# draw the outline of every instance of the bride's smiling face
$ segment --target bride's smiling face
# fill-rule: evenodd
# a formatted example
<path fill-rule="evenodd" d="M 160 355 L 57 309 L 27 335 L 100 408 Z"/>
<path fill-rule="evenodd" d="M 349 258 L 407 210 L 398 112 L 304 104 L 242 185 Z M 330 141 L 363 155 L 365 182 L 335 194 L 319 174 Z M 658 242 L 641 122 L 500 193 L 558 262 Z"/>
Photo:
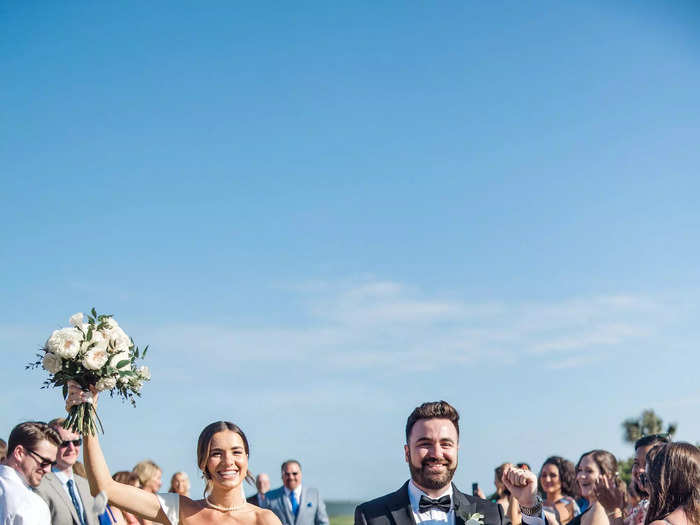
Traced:
<path fill-rule="evenodd" d="M 206 468 L 214 484 L 230 487 L 239 486 L 245 478 L 247 474 L 248 458 L 242 438 L 235 432 L 227 430 L 214 433 L 211 439 L 209 453 L 206 465 Z"/>

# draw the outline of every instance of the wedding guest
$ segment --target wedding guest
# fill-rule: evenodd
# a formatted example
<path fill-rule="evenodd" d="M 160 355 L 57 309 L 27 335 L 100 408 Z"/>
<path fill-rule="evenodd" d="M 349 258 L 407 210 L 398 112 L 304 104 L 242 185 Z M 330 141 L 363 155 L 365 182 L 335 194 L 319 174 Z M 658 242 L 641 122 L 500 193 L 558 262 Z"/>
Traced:
<path fill-rule="evenodd" d="M 247 502 L 262 507 L 266 507 L 266 494 L 270 488 L 270 483 L 269 476 L 265 473 L 260 473 L 256 478 L 255 485 L 256 483 L 257 493 L 247 498 Z"/>
<path fill-rule="evenodd" d="M 86 471 L 84 466 L 81 461 L 76 461 L 73 465 L 72 469 L 74 474 L 80 476 L 84 478 L 86 478 Z"/>
<path fill-rule="evenodd" d="M 654 448 L 670 442 L 669 434 L 653 434 L 655 435 L 644 436 L 635 442 L 635 454 L 632 469 L 632 480 L 631 485 L 641 497 L 640 501 L 631 511 L 629 515 L 625 520 L 625 525 L 644 525 L 649 504 L 649 494 L 640 477 L 643 472 L 645 472 L 647 454 Z"/>
<path fill-rule="evenodd" d="M 539 489 L 545 496 L 543 507 L 545 511 L 553 513 L 561 525 L 565 525 L 580 514 L 580 510 L 574 498 L 575 493 L 576 473 L 573 463 L 559 456 L 551 456 L 545 460 L 539 475 Z"/>
<path fill-rule="evenodd" d="M 599 502 L 603 505 L 612 525 L 643 525 L 646 519 L 647 510 L 649 506 L 649 499 L 648 490 L 643 479 L 644 469 L 656 452 L 658 448 L 669 441 L 668 434 L 656 434 L 649 436 L 645 436 L 637 440 L 635 444 L 635 455 L 632 467 L 632 481 L 629 487 L 643 493 L 643 498 L 625 515 L 625 510 L 630 506 L 626 498 L 629 491 L 611 478 L 604 476 L 600 477 L 596 484 L 596 495 Z"/>
<path fill-rule="evenodd" d="M 172 476 L 168 492 L 177 494 L 189 497 L 190 483 L 188 475 L 185 472 L 181 471 L 177 472 Z"/>
<path fill-rule="evenodd" d="M 502 507 L 498 504 L 462 493 L 452 482 L 458 463 L 459 439 L 459 415 L 456 409 L 444 401 L 424 403 L 415 408 L 409 416 L 405 427 L 406 443 L 404 447 L 405 459 L 409 467 L 410 479 L 397 491 L 361 504 L 355 510 L 354 525 L 426 525 L 440 522 L 450 525 L 455 524 L 457 516 L 465 522 L 473 519 L 485 525 L 503 525 L 507 523 Z M 509 464 L 504 471 L 503 476 L 510 476 L 507 487 L 510 492 L 516 491 L 522 505 L 523 521 L 528 525 L 542 525 L 546 522 L 542 516 L 541 503 L 536 494 L 537 482 L 534 473 L 518 469 L 513 470 Z M 528 474 L 531 478 L 529 483 L 521 482 Z"/>
<path fill-rule="evenodd" d="M 84 459 L 92 489 L 96 492 L 104 491 L 113 506 L 140 516 L 145 519 L 166 525 L 208 525 L 225 522 L 249 525 L 281 525 L 273 512 L 247 503 L 242 490 L 242 482 L 250 477 L 248 470 L 249 444 L 243 431 L 233 423 L 220 421 L 206 426 L 200 434 L 197 446 L 197 462 L 206 481 L 205 498 L 195 501 L 187 497 L 171 493 L 158 494 L 117 482 L 111 478 L 97 436 L 84 435 Z M 66 409 L 90 401 L 97 411 L 98 392 L 92 386 L 90 392 L 83 392 L 77 383 L 69 381 Z"/>
<path fill-rule="evenodd" d="M 276 514 L 283 525 L 329 525 L 329 520 L 324 502 L 319 493 L 318 489 L 302 485 L 302 471 L 299 461 L 291 459 L 284 462 L 281 467 L 282 487 L 268 492 L 265 497 L 265 506 Z"/>
<path fill-rule="evenodd" d="M 521 463 L 517 463 L 517 468 L 525 470 L 531 470 L 530 466 L 528 463 L 522 462 Z"/>
<path fill-rule="evenodd" d="M 129 512 L 121 510 L 108 504 L 108 506 L 114 518 L 116 524 L 123 523 L 127 525 L 138 525 L 139 523 L 138 518 L 133 514 Z M 117 482 L 139 488 L 140 484 L 138 476 L 134 473 L 129 471 L 118 471 L 111 477 Z"/>
<path fill-rule="evenodd" d="M 23 422 L 14 427 L 8 439 L 8 449 L 4 464 L 0 466 L 0 524 L 11 524 L 51 525 L 51 513 L 45 501 L 32 490 L 37 487 L 55 462 L 61 438 L 51 427 L 41 422 Z"/>
<path fill-rule="evenodd" d="M 132 470 L 138 476 L 141 486 L 141 488 L 152 493 L 158 493 L 162 485 L 162 470 L 156 463 L 149 459 L 147 459 L 138 463 Z"/>
<path fill-rule="evenodd" d="M 500 504 L 503 507 L 504 513 L 508 514 L 512 497 L 502 480 L 503 474 L 506 468 L 512 464 L 508 463 L 503 463 L 494 469 L 494 484 L 497 490 L 488 499 L 493 502 Z"/>
<path fill-rule="evenodd" d="M 584 506 L 579 505 L 583 512 L 572 519 L 568 525 L 610 525 L 611 519 L 617 516 L 608 516 L 606 509 L 598 499 L 598 489 L 604 483 L 609 486 L 615 486 L 616 490 L 624 492 L 625 487 L 623 482 L 617 477 L 617 461 L 614 455 L 604 450 L 596 449 L 583 454 L 576 465 L 576 476 L 578 491 L 585 502 Z"/>
<path fill-rule="evenodd" d="M 95 500 L 91 494 L 87 479 L 74 473 L 73 468 L 80 455 L 82 442 L 80 435 L 63 427 L 65 418 L 56 418 L 48 423 L 57 432 L 61 439 L 54 467 L 42 480 L 36 491 L 48 504 L 53 525 L 99 525 L 98 515 L 95 511 Z"/>
<path fill-rule="evenodd" d="M 645 485 L 649 494 L 649 506 L 645 522 L 646 525 L 700 525 L 700 451 L 697 446 L 683 442 L 664 444 L 658 448 L 653 456 L 649 456 L 650 462 L 644 475 L 647 479 Z"/>

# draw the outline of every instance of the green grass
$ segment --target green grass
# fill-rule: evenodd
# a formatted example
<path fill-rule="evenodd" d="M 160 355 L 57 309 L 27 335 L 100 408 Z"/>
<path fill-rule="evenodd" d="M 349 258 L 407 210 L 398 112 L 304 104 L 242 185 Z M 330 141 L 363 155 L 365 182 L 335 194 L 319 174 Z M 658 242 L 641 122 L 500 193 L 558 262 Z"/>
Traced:
<path fill-rule="evenodd" d="M 344 515 L 342 516 L 336 516 L 330 517 L 330 525 L 354 525 L 354 515 Z"/>

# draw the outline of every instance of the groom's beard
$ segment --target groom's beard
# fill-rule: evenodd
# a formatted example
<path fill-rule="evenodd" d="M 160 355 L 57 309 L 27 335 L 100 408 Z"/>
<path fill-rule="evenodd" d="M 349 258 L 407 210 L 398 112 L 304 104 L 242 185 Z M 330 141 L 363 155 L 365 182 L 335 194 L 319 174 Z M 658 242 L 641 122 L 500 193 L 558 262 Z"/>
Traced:
<path fill-rule="evenodd" d="M 457 468 L 457 461 L 451 464 L 447 461 L 427 458 L 423 460 L 420 466 L 415 466 L 409 455 L 409 466 L 411 477 L 415 483 L 421 487 L 433 490 L 439 489 L 448 485 L 451 481 Z M 446 465 L 444 472 L 435 473 L 428 471 L 428 467 L 435 463 Z"/>

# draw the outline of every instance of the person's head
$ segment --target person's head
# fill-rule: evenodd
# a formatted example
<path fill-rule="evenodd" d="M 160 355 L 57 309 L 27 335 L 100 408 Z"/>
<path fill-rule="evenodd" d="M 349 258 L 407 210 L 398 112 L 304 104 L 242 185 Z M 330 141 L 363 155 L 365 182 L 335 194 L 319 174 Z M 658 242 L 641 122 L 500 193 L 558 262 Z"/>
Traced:
<path fill-rule="evenodd" d="M 573 463 L 559 456 L 551 456 L 545 460 L 540 472 L 538 480 L 539 490 L 545 494 L 551 494 L 553 499 L 559 495 L 573 497 L 576 493 L 576 471 Z"/>
<path fill-rule="evenodd" d="M 444 401 L 424 403 L 414 409 L 407 419 L 406 428 L 405 460 L 408 464 L 413 482 L 427 493 L 437 491 L 449 485 L 455 473 L 458 463 L 459 437 L 459 415 L 456 409 Z"/>
<path fill-rule="evenodd" d="M 652 435 L 644 436 L 635 442 L 635 455 L 631 473 L 632 477 L 632 483 L 637 492 L 643 497 L 648 497 L 648 492 L 641 482 L 640 478 L 640 474 L 645 471 L 647 453 L 653 448 L 670 442 L 669 434 L 654 434 Z"/>
<path fill-rule="evenodd" d="M 256 478 L 255 485 L 259 494 L 265 494 L 269 491 L 270 487 L 270 480 L 268 474 L 264 473 L 260 473 Z"/>
<path fill-rule="evenodd" d="M 598 479 L 602 476 L 614 477 L 617 473 L 617 461 L 614 455 L 609 452 L 604 450 L 596 449 L 583 454 L 579 460 L 576 467 L 576 478 L 580 495 L 590 502 L 596 500 L 595 485 Z"/>
<path fill-rule="evenodd" d="M 73 473 L 84 478 L 87 478 L 87 474 L 86 469 L 82 462 L 78 461 L 77 461 L 73 464 L 72 469 Z"/>
<path fill-rule="evenodd" d="M 649 492 L 649 507 L 646 519 L 646 525 L 656 520 L 661 520 L 677 508 L 682 507 L 689 523 L 700 525 L 700 451 L 697 446 L 683 442 L 664 444 L 656 449 L 649 455 L 646 473 Z"/>
<path fill-rule="evenodd" d="M 302 470 L 299 461 L 292 459 L 290 459 L 281 464 L 281 476 L 283 484 L 287 489 L 292 490 L 296 489 L 301 484 L 302 478 Z"/>
<path fill-rule="evenodd" d="M 517 463 L 517 468 L 524 470 L 531 471 L 530 465 L 528 463 L 522 462 L 521 463 Z"/>
<path fill-rule="evenodd" d="M 506 467 L 513 464 L 505 462 L 507 463 L 503 463 L 494 469 L 494 484 L 496 488 L 495 496 L 499 499 L 510 495 L 510 493 L 506 487 L 502 480 L 503 473 Z"/>
<path fill-rule="evenodd" d="M 141 483 L 138 477 L 135 472 L 131 472 L 127 470 L 120 470 L 119 472 L 115 472 L 112 476 L 113 480 L 124 485 L 131 485 L 132 487 L 136 487 L 141 488 Z"/>
<path fill-rule="evenodd" d="M 23 422 L 14 427 L 9 436 L 7 454 L 5 465 L 14 468 L 26 481 L 32 487 L 37 487 L 45 474 L 49 471 L 56 461 L 58 446 L 62 441 L 56 431 L 43 422 Z"/>
<path fill-rule="evenodd" d="M 7 443 L 2 439 L 0 439 L 0 463 L 4 460 L 7 454 Z"/>
<path fill-rule="evenodd" d="M 226 488 L 240 487 L 243 479 L 253 483 L 252 476 L 248 470 L 248 461 L 250 450 L 247 438 L 242 430 L 235 424 L 225 421 L 219 421 L 207 425 L 200 434 L 197 447 L 197 462 L 203 476 L 206 481 L 205 494 L 210 493 L 214 485 L 221 485 Z"/>
<path fill-rule="evenodd" d="M 142 489 L 148 492 L 157 493 L 162 485 L 162 470 L 154 461 L 147 459 L 140 462 L 133 468 L 133 472 L 137 475 Z"/>
<path fill-rule="evenodd" d="M 80 435 L 62 427 L 65 422 L 65 418 L 57 418 L 49 421 L 48 425 L 57 432 L 61 439 L 61 443 L 58 448 L 58 452 L 56 460 L 56 465 L 59 470 L 64 471 L 71 469 L 78 459 L 80 455 L 81 451 L 82 440 Z"/>
<path fill-rule="evenodd" d="M 184 472 L 180 471 L 175 473 L 171 478 L 170 487 L 168 492 L 177 494 L 185 496 L 189 496 L 190 484 L 188 475 Z"/>

